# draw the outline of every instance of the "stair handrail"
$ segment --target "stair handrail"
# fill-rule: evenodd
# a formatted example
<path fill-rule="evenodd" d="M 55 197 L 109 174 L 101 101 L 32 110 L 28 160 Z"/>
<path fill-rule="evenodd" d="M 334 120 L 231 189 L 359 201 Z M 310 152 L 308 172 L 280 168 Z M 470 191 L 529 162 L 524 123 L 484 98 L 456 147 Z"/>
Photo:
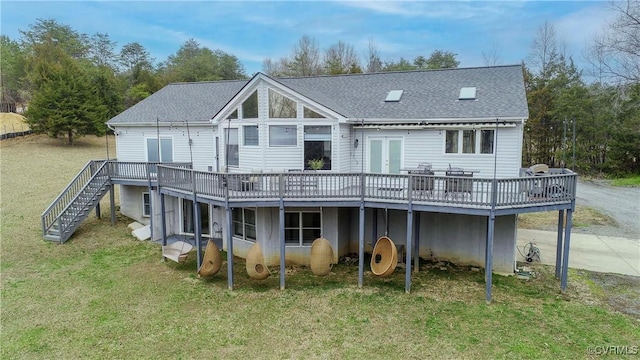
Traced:
<path fill-rule="evenodd" d="M 83 210 L 87 205 L 89 205 L 95 194 L 106 184 L 110 182 L 110 180 L 108 177 L 109 171 L 109 167 L 107 162 L 103 162 L 101 165 L 92 176 L 83 188 L 83 190 L 97 178 L 105 175 L 105 179 L 95 191 L 91 193 L 88 200 L 80 204 L 80 206 Z M 65 225 L 64 222 L 60 222 L 59 228 L 60 234 L 60 239 L 62 243 L 65 239 L 63 235 L 64 235 L 66 230 L 73 224 L 75 220 L 79 217 L 80 211 L 73 212 L 73 216 Z M 76 199 L 80 196 L 81 192 L 79 192 L 74 198 L 64 209 L 61 213 L 62 214 L 66 213 L 69 207 L 76 202 Z M 99 202 L 99 199 L 95 200 Z"/>
<path fill-rule="evenodd" d="M 45 234 L 59 216 L 74 199 L 78 194 L 91 179 L 93 177 L 95 164 L 100 163 L 102 167 L 107 161 L 103 160 L 90 160 L 61 192 L 50 204 L 41 215 L 43 235 Z M 73 194 L 70 191 L 71 189 L 75 189 Z M 63 205 L 59 205 L 62 201 Z"/>

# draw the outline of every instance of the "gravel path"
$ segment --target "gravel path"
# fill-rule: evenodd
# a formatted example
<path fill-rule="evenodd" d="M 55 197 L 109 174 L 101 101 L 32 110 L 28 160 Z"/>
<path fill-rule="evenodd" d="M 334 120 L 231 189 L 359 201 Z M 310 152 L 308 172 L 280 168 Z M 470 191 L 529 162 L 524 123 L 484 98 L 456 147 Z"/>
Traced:
<path fill-rule="evenodd" d="M 600 180 L 592 180 L 584 181 L 580 180 L 577 187 L 576 204 L 586 206 L 596 209 L 605 214 L 615 219 L 618 224 L 618 227 L 606 226 L 592 226 L 580 228 L 572 228 L 573 231 L 609 236 L 622 237 L 633 239 L 640 241 L 640 187 L 612 187 L 608 181 Z"/>

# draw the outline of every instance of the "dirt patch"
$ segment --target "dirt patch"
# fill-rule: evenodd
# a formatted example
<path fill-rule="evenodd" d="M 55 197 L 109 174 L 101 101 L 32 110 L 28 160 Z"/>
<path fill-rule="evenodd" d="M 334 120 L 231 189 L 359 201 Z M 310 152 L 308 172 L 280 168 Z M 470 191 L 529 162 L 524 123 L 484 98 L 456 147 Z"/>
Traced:
<path fill-rule="evenodd" d="M 573 229 L 587 228 L 591 226 L 600 227 L 618 227 L 617 222 L 611 217 L 593 208 L 585 206 L 578 205 L 573 215 Z M 530 213 L 519 215 L 518 227 L 522 228 L 553 231 L 557 230 L 558 216 L 557 211 L 548 211 L 544 212 Z"/>
<path fill-rule="evenodd" d="M 585 276 L 594 286 L 596 295 L 600 298 L 612 308 L 621 313 L 626 314 L 640 321 L 640 277 L 629 276 L 625 275 L 610 274 L 584 271 L 580 271 L 581 275 Z"/>

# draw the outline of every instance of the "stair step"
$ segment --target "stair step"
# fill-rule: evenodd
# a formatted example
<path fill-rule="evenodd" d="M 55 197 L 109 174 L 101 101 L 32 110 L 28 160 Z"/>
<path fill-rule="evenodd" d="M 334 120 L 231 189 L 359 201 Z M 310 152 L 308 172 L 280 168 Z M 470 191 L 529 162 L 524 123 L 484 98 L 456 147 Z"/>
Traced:
<path fill-rule="evenodd" d="M 45 241 L 46 240 L 59 242 L 60 240 L 60 238 L 61 237 L 52 235 L 46 234 L 44 236 Z"/>
<path fill-rule="evenodd" d="M 109 189 L 109 176 L 103 173 L 99 176 L 97 176 L 81 186 L 84 186 L 78 191 L 71 192 L 71 184 L 66 188 L 67 200 L 69 195 L 74 195 L 73 200 L 67 203 L 58 205 L 69 206 L 64 212 L 58 215 L 58 217 L 50 227 L 44 234 L 45 239 L 53 241 L 64 242 L 70 237 L 81 222 L 88 217 L 91 211 L 104 196 Z M 61 233 L 59 224 L 65 230 Z"/>

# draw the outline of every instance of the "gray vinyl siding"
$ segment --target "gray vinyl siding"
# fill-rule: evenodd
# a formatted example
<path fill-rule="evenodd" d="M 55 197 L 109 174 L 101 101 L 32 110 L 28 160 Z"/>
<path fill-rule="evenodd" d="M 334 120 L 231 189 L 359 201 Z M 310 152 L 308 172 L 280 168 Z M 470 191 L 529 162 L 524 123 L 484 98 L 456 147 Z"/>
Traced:
<path fill-rule="evenodd" d="M 159 129 L 160 138 L 172 138 L 173 162 L 190 162 L 193 155 L 193 162 L 195 170 L 207 170 L 207 166 L 215 166 L 214 131 L 214 126 L 190 126 L 188 133 L 184 125 L 168 127 L 161 126 Z M 127 127 L 121 126 L 116 128 L 116 155 L 118 160 L 125 162 L 131 161 L 142 162 L 147 161 L 147 138 L 157 138 L 158 134 L 158 129 L 154 127 L 141 127 L 133 126 Z M 190 136 L 192 141 L 191 151 L 190 153 L 189 138 Z"/>
<path fill-rule="evenodd" d="M 440 153 L 439 159 L 433 162 L 434 168 L 445 168 L 449 165 L 466 169 L 480 171 L 473 176 L 484 178 L 489 178 L 493 177 L 494 160 L 496 164 L 496 175 L 498 178 L 503 177 L 518 177 L 521 161 L 521 150 L 522 126 L 520 123 L 517 127 L 507 128 L 499 128 L 497 134 L 497 140 L 495 144 L 494 154 L 445 154 L 445 140 L 444 129 L 435 142 L 438 146 L 436 154 Z"/>
<path fill-rule="evenodd" d="M 338 131 L 334 136 L 335 143 L 334 148 L 337 148 L 337 152 L 332 154 L 332 160 L 339 164 L 339 168 L 335 166 L 333 170 L 343 173 L 348 172 L 353 172 L 352 158 L 355 150 L 353 147 L 354 138 L 352 132 L 352 127 L 348 124 L 339 124 L 337 127 Z"/>
<path fill-rule="evenodd" d="M 402 168 L 414 168 L 421 162 L 431 163 L 433 168 L 443 170 L 450 166 L 477 171 L 473 177 L 489 178 L 493 176 L 494 161 L 497 161 L 496 177 L 518 177 L 521 162 L 522 124 L 518 123 L 516 127 L 498 129 L 497 140 L 495 148 L 496 160 L 493 154 L 445 154 L 445 130 L 430 129 L 402 130 L 366 130 L 356 129 L 354 133 L 359 142 L 358 148 L 353 151 L 350 161 L 351 167 L 350 171 L 360 172 L 360 164 L 364 158 L 364 167 L 366 172 L 368 161 L 368 139 L 375 137 L 401 137 L 403 141 L 403 153 Z M 444 175 L 444 173 L 436 173 L 436 175 Z M 341 154 L 342 160 L 346 154 Z"/>
<path fill-rule="evenodd" d="M 221 169 L 226 163 L 225 157 L 226 147 L 225 129 L 229 126 L 233 128 L 238 128 L 239 138 L 239 167 L 231 167 L 230 172 L 245 172 L 257 171 L 270 172 L 280 172 L 292 169 L 304 169 L 304 125 L 319 125 L 332 126 L 332 171 L 349 168 L 348 154 L 344 155 L 341 148 L 343 145 L 340 141 L 340 131 L 337 125 L 338 119 L 303 119 L 303 106 L 308 106 L 314 109 L 317 107 L 307 105 L 300 97 L 277 90 L 277 92 L 297 102 L 297 118 L 285 119 L 268 119 L 268 94 L 269 86 L 259 82 L 257 86 L 258 96 L 259 119 L 234 119 L 220 123 L 218 134 L 220 138 L 220 161 Z M 296 146 L 269 146 L 269 129 L 270 125 L 287 125 L 296 127 Z M 258 125 L 259 139 L 259 146 L 244 146 L 244 136 L 243 129 L 244 125 Z M 237 107 L 235 105 L 230 112 L 240 107 L 247 97 L 242 97 L 238 102 Z M 248 90 L 246 96 L 252 95 L 254 90 Z M 348 137 L 348 126 L 345 130 Z"/>

